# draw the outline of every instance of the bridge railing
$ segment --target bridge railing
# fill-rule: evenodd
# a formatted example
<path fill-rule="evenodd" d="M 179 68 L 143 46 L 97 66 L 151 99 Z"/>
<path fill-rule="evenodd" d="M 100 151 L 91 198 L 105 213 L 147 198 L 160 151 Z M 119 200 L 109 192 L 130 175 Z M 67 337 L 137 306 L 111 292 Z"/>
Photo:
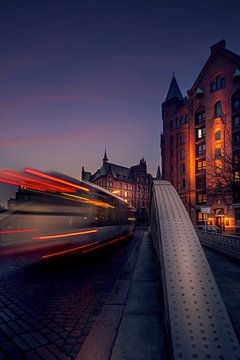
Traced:
<path fill-rule="evenodd" d="M 229 256 L 236 258 L 236 259 L 240 259 L 240 237 L 235 236 L 231 235 L 227 235 L 218 233 L 214 233 L 197 230 L 197 233 L 199 237 L 201 243 L 206 246 L 214 249 Z"/>
<path fill-rule="evenodd" d="M 240 353 L 238 341 L 209 265 L 197 235 L 184 206 L 176 191 L 168 181 L 153 181 L 151 200 L 151 234 L 160 259 L 163 283 L 165 314 L 171 346 L 172 358 L 185 360 L 200 359 L 217 359 L 221 360 L 240 359 Z"/>

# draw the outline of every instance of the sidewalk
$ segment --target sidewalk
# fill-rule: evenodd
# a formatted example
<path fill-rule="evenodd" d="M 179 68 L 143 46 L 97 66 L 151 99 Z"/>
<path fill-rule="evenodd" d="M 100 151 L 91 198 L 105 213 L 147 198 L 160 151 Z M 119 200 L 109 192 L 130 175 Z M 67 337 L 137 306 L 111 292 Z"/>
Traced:
<path fill-rule="evenodd" d="M 167 359 L 166 338 L 164 332 L 164 326 L 161 312 L 161 308 L 158 272 L 152 244 L 146 231 L 142 238 L 140 248 L 135 266 L 130 280 L 118 280 L 91 331 L 84 343 L 76 359 L 81 360 L 144 360 Z"/>

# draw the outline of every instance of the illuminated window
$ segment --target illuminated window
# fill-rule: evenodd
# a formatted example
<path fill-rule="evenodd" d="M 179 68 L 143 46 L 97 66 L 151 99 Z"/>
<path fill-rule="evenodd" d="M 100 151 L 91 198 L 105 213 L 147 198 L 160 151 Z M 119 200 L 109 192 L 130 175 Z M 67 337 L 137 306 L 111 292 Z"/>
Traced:
<path fill-rule="evenodd" d="M 214 116 L 217 117 L 221 116 L 222 114 L 222 105 L 220 101 L 219 101 L 215 104 L 214 109 Z"/>
<path fill-rule="evenodd" d="M 215 132 L 215 140 L 220 140 L 221 138 L 221 131 L 219 130 Z"/>
<path fill-rule="evenodd" d="M 197 134 L 198 139 L 201 139 L 202 137 L 202 129 L 198 129 Z"/>
<path fill-rule="evenodd" d="M 206 203 L 206 193 L 200 192 L 198 193 L 197 194 L 197 203 L 199 204 Z"/>
<path fill-rule="evenodd" d="M 240 171 L 235 171 L 234 176 L 235 183 L 236 182 L 240 182 Z"/>
<path fill-rule="evenodd" d="M 206 160 L 202 160 L 204 161 L 198 161 L 197 164 L 197 171 L 201 171 L 206 169 Z"/>

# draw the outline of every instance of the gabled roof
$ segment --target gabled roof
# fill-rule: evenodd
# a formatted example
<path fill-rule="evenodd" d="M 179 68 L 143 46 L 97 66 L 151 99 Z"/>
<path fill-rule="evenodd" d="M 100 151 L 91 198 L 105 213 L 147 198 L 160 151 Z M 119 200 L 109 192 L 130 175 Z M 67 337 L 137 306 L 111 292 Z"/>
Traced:
<path fill-rule="evenodd" d="M 175 98 L 180 99 L 182 99 L 183 98 L 179 87 L 174 74 L 173 75 L 170 85 L 165 101 L 167 101 Z"/>
<path fill-rule="evenodd" d="M 110 163 L 105 163 L 93 176 L 91 180 L 92 181 L 94 182 L 99 179 L 106 176 L 110 171 L 112 175 L 115 179 L 122 180 L 127 180 L 127 181 L 131 180 L 130 169 L 116 164 Z"/>
<path fill-rule="evenodd" d="M 226 40 L 222 40 L 211 46 L 211 53 L 204 65 L 200 73 L 191 88 L 192 89 L 189 89 L 188 93 L 197 88 L 199 84 L 206 72 L 208 68 L 212 63 L 215 59 L 216 55 L 219 56 L 221 53 L 228 57 L 237 67 L 240 63 L 240 56 L 231 51 L 227 49 L 226 48 Z"/>

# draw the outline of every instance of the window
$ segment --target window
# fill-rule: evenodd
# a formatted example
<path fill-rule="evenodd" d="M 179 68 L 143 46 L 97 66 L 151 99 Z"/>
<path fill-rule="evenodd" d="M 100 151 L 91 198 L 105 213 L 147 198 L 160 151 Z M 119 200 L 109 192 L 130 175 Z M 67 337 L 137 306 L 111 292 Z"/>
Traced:
<path fill-rule="evenodd" d="M 184 160 L 185 158 L 185 148 L 181 148 L 180 153 L 180 160 Z"/>
<path fill-rule="evenodd" d="M 206 130 L 205 126 L 204 128 L 200 128 L 196 130 L 196 134 L 197 140 L 199 140 L 205 138 Z"/>
<path fill-rule="evenodd" d="M 197 164 L 197 171 L 201 171 L 206 170 L 206 160 L 202 160 L 204 161 L 198 161 Z"/>
<path fill-rule="evenodd" d="M 173 129 L 173 120 L 170 120 L 169 126 L 169 130 L 172 131 Z"/>
<path fill-rule="evenodd" d="M 196 122 L 196 125 L 200 125 L 205 123 L 206 117 L 205 111 L 203 111 L 196 114 L 196 120 L 195 118 Z"/>
<path fill-rule="evenodd" d="M 196 181 L 196 188 L 199 189 L 205 189 L 206 185 L 206 177 L 204 176 L 197 176 Z"/>
<path fill-rule="evenodd" d="M 184 144 L 185 142 L 185 136 L 184 135 L 180 135 L 180 144 Z"/>
<path fill-rule="evenodd" d="M 189 116 L 187 114 L 185 117 L 185 124 L 188 124 L 189 122 Z"/>
<path fill-rule="evenodd" d="M 240 164 L 240 153 L 235 153 L 233 156 L 233 162 L 234 166 L 236 166 Z"/>
<path fill-rule="evenodd" d="M 215 104 L 214 109 L 214 116 L 217 117 L 221 116 L 222 114 L 222 105 L 220 101 L 219 101 Z"/>
<path fill-rule="evenodd" d="M 175 127 L 178 128 L 179 128 L 180 124 L 180 120 L 181 119 L 177 118 L 175 124 L 176 124 Z"/>
<path fill-rule="evenodd" d="M 181 164 L 180 169 L 181 175 L 184 175 L 185 173 L 185 164 Z"/>
<path fill-rule="evenodd" d="M 210 83 L 210 91 L 212 92 L 222 89 L 226 87 L 226 81 L 225 77 L 221 76 L 222 77 L 218 76 Z"/>
<path fill-rule="evenodd" d="M 219 130 L 215 132 L 215 139 L 216 141 L 221 139 L 221 131 Z"/>
<path fill-rule="evenodd" d="M 197 150 L 196 148 L 197 152 L 196 150 L 198 156 L 202 156 L 206 154 L 206 145 L 204 144 L 200 144 L 202 145 L 197 145 Z"/>
<path fill-rule="evenodd" d="M 233 127 L 236 128 L 240 127 L 240 116 L 235 116 L 233 120 Z"/>
<path fill-rule="evenodd" d="M 180 119 L 180 125 L 184 125 L 185 124 L 185 120 L 184 116 L 181 116 Z"/>
<path fill-rule="evenodd" d="M 185 178 L 181 179 L 181 188 L 184 189 L 185 187 Z"/>
<path fill-rule="evenodd" d="M 234 100 L 233 103 L 233 111 L 235 112 L 240 111 L 240 98 L 238 98 Z"/>
<path fill-rule="evenodd" d="M 216 148 L 215 151 L 215 159 L 220 159 L 221 157 L 221 148 Z"/>
<path fill-rule="evenodd" d="M 240 171 L 235 171 L 234 176 L 234 181 L 236 182 L 240 182 Z"/>
<path fill-rule="evenodd" d="M 199 204 L 206 203 L 206 193 L 199 192 L 198 194 L 197 192 L 197 203 Z"/>

